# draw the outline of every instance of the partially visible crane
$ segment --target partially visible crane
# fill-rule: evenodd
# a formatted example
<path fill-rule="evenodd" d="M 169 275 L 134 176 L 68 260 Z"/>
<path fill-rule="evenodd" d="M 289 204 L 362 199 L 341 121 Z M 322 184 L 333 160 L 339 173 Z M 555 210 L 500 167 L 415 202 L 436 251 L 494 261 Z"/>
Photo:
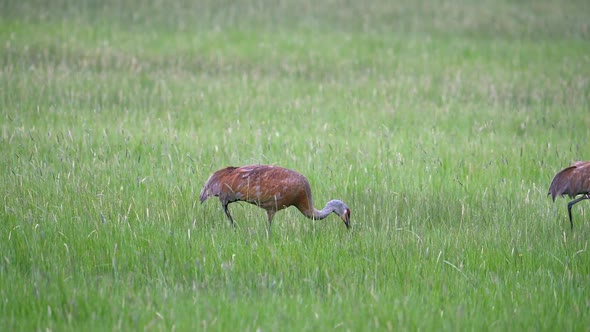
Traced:
<path fill-rule="evenodd" d="M 242 201 L 256 205 L 266 210 L 267 214 L 269 235 L 272 220 L 275 213 L 290 206 L 294 206 L 305 216 L 310 219 L 317 220 L 323 219 L 333 212 L 341 218 L 347 228 L 350 228 L 350 210 L 346 204 L 339 200 L 330 200 L 322 210 L 318 210 L 313 206 L 311 188 L 307 179 L 301 174 L 295 171 L 281 167 L 269 165 L 248 165 L 250 166 L 235 167 L 231 166 L 219 170 L 213 173 L 206 182 L 200 194 L 201 204 L 211 196 L 218 196 L 224 211 L 233 226 L 234 222 L 228 209 L 228 205 L 233 202 Z"/>
<path fill-rule="evenodd" d="M 578 161 L 557 173 L 553 179 L 548 192 L 552 197 L 553 201 L 555 201 L 556 197 L 568 195 L 572 200 L 567 204 L 571 229 L 573 229 L 573 225 L 571 209 L 574 204 L 586 199 L 590 199 L 590 161 Z M 576 199 L 575 197 L 579 195 L 583 195 Z"/>

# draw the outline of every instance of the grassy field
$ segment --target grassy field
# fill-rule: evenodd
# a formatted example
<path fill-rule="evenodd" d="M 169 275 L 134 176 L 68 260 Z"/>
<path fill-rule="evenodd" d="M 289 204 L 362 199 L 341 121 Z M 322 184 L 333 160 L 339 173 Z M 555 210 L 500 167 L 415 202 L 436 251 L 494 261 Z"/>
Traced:
<path fill-rule="evenodd" d="M 590 1 L 481 1 L 451 0 L 446 2 L 384 1 L 179 1 L 9 0 L 0 2 L 0 191 L 3 204 L 0 214 L 0 325 L 8 331 L 195 331 L 417 331 L 588 331 L 590 324 L 590 208 L 587 201 L 573 207 L 575 230 L 570 231 L 565 198 L 553 203 L 546 193 L 554 173 L 574 161 L 590 159 Z M 345 201 L 352 210 L 352 228 L 349 232 L 335 215 L 321 221 L 308 220 L 292 208 L 275 215 L 272 238 L 266 238 L 264 211 L 247 203 L 230 205 L 238 228 L 232 230 L 216 198 L 199 205 L 197 197 L 207 177 L 221 166 L 270 163 L 295 169 L 309 177 L 318 208 L 334 197 Z"/>

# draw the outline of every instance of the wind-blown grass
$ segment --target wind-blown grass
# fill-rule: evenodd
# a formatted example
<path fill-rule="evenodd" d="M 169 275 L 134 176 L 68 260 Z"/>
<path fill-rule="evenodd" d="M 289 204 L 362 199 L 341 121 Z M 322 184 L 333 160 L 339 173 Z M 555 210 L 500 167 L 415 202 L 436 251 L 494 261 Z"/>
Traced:
<path fill-rule="evenodd" d="M 438 4 L 407 2 L 348 3 L 296 1 L 172 1 L 66 1 L 6 1 L 0 4 L 1 189 L 3 204 L 0 227 L 0 323 L 8 330 L 371 330 L 586 330 L 590 323 L 588 240 L 590 225 L 585 202 L 574 206 L 574 231 L 569 230 L 565 198 L 554 203 L 545 195 L 553 174 L 573 161 L 584 160 L 590 134 L 590 60 L 588 4 L 584 1 L 507 3 L 455 1 Z M 199 190 L 212 171 L 225 166 L 268 162 L 295 169 L 309 177 L 317 207 L 336 197 L 351 206 L 353 230 L 348 231 L 337 217 L 312 222 L 291 208 L 275 215 L 272 238 L 266 238 L 264 211 L 248 204 L 230 205 L 238 227 L 231 229 L 216 199 L 198 205 Z"/>

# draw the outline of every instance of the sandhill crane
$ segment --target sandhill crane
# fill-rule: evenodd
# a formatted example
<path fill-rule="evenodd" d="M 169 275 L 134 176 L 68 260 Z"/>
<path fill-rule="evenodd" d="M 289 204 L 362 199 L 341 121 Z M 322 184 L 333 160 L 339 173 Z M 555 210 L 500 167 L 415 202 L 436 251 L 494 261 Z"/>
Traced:
<path fill-rule="evenodd" d="M 229 212 L 228 205 L 233 202 L 242 201 L 256 205 L 266 210 L 268 221 L 268 226 L 267 230 L 270 235 L 270 228 L 273 217 L 276 212 L 293 205 L 305 216 L 313 220 L 325 219 L 332 211 L 339 216 L 348 228 L 350 228 L 350 208 L 340 200 L 330 200 L 320 212 L 313 206 L 311 188 L 306 177 L 295 171 L 277 166 L 263 165 L 248 165 L 250 166 L 235 167 L 231 166 L 219 170 L 213 173 L 206 182 L 200 194 L 201 203 L 211 196 L 218 196 L 224 211 L 233 226 L 234 222 Z"/>
<path fill-rule="evenodd" d="M 571 210 L 572 206 L 582 200 L 586 199 L 590 199 L 590 161 L 578 161 L 557 173 L 553 179 L 549 189 L 548 195 L 550 194 L 554 202 L 558 195 L 563 196 L 568 195 L 572 200 L 567 204 L 571 229 L 573 229 L 573 224 Z M 582 195 L 581 197 L 574 199 L 577 195 Z"/>

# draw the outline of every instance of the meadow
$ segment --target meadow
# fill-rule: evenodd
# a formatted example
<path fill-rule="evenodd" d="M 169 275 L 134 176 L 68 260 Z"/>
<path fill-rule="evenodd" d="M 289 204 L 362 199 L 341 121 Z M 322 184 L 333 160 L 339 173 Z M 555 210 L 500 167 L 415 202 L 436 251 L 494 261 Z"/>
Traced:
<path fill-rule="evenodd" d="M 361 1 L 260 0 L 256 1 L 7 0 L 0 3 L 0 191 L 0 326 L 9 331 L 588 331 L 590 325 L 590 202 L 581 202 L 574 207 L 574 230 L 570 230 L 565 197 L 553 203 L 547 193 L 553 174 L 575 161 L 590 159 L 590 1 Z M 308 177 L 318 209 L 333 197 L 345 201 L 352 210 L 351 231 L 334 215 L 320 221 L 307 220 L 294 207 L 275 214 L 272 237 L 266 237 L 265 211 L 246 203 L 229 205 L 238 227 L 231 228 L 216 198 L 199 204 L 198 195 L 209 174 L 226 165 L 273 164 L 295 169 Z"/>

